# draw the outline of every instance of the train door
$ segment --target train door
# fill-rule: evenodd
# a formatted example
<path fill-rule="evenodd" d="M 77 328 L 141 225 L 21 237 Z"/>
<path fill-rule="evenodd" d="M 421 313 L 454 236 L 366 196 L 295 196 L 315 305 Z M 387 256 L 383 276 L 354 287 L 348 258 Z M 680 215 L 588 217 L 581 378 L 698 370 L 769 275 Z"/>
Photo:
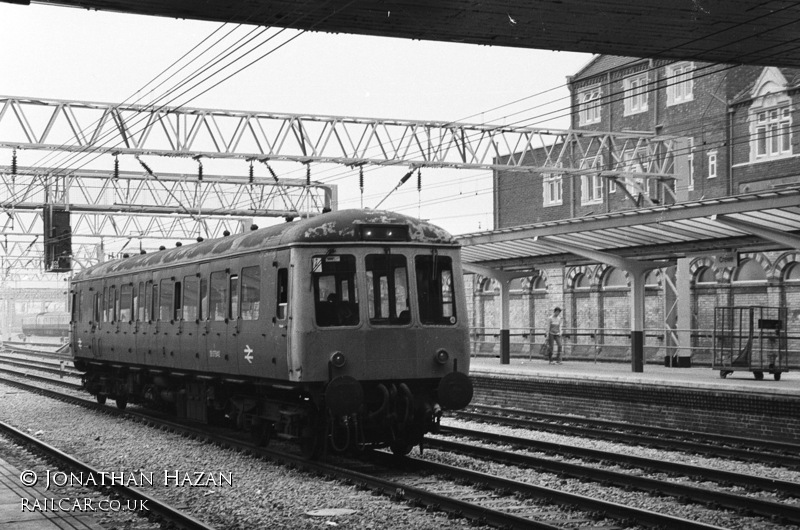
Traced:
<path fill-rule="evenodd" d="M 118 303 L 117 290 L 117 286 L 110 283 L 106 283 L 103 288 L 102 318 L 97 346 L 100 358 L 107 360 L 117 360 L 115 349 L 118 330 L 117 313 Z"/>
<path fill-rule="evenodd" d="M 132 336 L 133 349 L 132 358 L 134 363 L 141 364 L 145 361 L 146 352 L 145 347 L 147 341 L 144 332 L 143 326 L 146 321 L 145 316 L 145 310 L 147 303 L 147 297 L 146 282 L 141 277 L 134 280 L 133 291 L 133 299 L 132 316 L 133 320 L 132 329 L 133 338 Z"/>
<path fill-rule="evenodd" d="M 154 345 L 158 343 L 158 337 L 156 334 L 156 326 L 155 317 L 153 311 L 153 294 L 158 301 L 158 284 L 154 284 L 152 279 L 140 278 L 138 288 L 138 293 L 136 305 L 136 325 L 135 329 L 136 337 L 136 360 L 141 364 L 153 364 L 155 357 L 153 354 Z"/>
<path fill-rule="evenodd" d="M 151 278 L 143 282 L 144 288 L 144 293 L 140 295 L 141 301 L 140 312 L 142 319 L 139 323 L 137 335 L 137 357 L 143 364 L 159 366 L 159 359 L 160 355 L 156 355 L 156 348 L 159 342 L 158 327 L 158 304 L 159 296 L 158 291 L 159 287 L 158 282 Z"/>
<path fill-rule="evenodd" d="M 290 305 L 290 288 L 291 276 L 290 251 L 276 252 L 270 273 L 274 278 L 274 282 L 267 282 L 267 287 L 270 291 L 266 299 L 271 301 L 268 311 L 268 335 L 270 347 L 268 376 L 287 380 L 289 368 L 288 356 L 290 349 L 289 343 L 290 333 L 289 325 Z"/>
<path fill-rule="evenodd" d="M 182 280 L 182 289 L 183 295 L 180 342 L 181 359 L 179 365 L 183 368 L 199 371 L 204 370 L 206 366 L 205 343 L 204 329 L 205 323 L 201 322 L 200 300 L 201 284 L 205 285 L 207 292 L 207 283 L 202 283 L 201 274 L 185 275 Z"/>
<path fill-rule="evenodd" d="M 262 306 L 262 267 L 260 256 L 254 255 L 242 261 L 242 266 L 239 271 L 239 293 L 236 298 L 231 292 L 232 300 L 236 300 L 236 307 L 232 316 L 235 320 L 235 327 L 233 337 L 237 345 L 236 350 L 239 357 L 238 364 L 241 374 L 264 377 L 267 371 L 267 361 L 268 353 L 264 321 L 266 320 Z"/>
<path fill-rule="evenodd" d="M 182 300 L 182 284 L 181 279 L 174 276 L 162 277 L 159 281 L 158 323 L 158 340 L 156 356 L 159 360 L 159 365 L 173 368 L 179 366 L 180 348 L 180 338 L 181 324 L 180 319 L 182 312 L 181 306 Z"/>
<path fill-rule="evenodd" d="M 236 373 L 238 369 L 237 354 L 231 349 L 236 347 L 236 341 L 230 339 L 230 333 L 235 329 L 235 322 L 230 321 L 231 304 L 236 300 L 231 300 L 230 295 L 232 283 L 238 289 L 238 274 L 231 274 L 230 269 L 226 267 L 226 262 L 214 262 L 209 268 L 208 316 L 207 325 L 206 347 L 209 371 L 221 373 Z"/>
<path fill-rule="evenodd" d="M 118 360 L 127 363 L 135 362 L 134 352 L 135 338 L 135 326 L 133 312 L 134 284 L 131 282 L 120 283 L 119 290 L 119 298 L 118 302 L 119 310 L 117 317 L 117 336 L 115 352 Z"/>

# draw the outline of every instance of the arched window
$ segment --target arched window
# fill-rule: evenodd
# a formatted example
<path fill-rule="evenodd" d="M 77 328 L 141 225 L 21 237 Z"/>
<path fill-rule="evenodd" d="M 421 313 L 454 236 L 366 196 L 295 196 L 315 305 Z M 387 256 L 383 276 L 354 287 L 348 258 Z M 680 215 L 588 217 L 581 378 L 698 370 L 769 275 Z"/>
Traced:
<path fill-rule="evenodd" d="M 616 268 L 612 268 L 607 271 L 605 276 L 603 285 L 605 289 L 612 289 L 627 288 L 628 284 L 627 277 L 624 271 Z"/>
<path fill-rule="evenodd" d="M 539 275 L 531 279 L 531 291 L 546 291 L 546 284 L 545 280 L 543 276 Z"/>
<path fill-rule="evenodd" d="M 591 279 L 587 274 L 581 273 L 576 276 L 573 282 L 573 289 L 588 289 L 591 285 Z"/>
<path fill-rule="evenodd" d="M 696 272 L 696 284 L 709 284 L 716 283 L 716 276 L 714 270 L 710 267 L 705 267 Z"/>
<path fill-rule="evenodd" d="M 659 270 L 653 270 L 648 272 L 645 278 L 645 286 L 651 288 L 659 288 Z"/>
<path fill-rule="evenodd" d="M 489 278 L 485 278 L 481 284 L 481 292 L 488 294 L 492 294 L 500 291 L 500 287 L 497 281 L 493 279 Z"/>
<path fill-rule="evenodd" d="M 509 283 L 509 290 L 512 292 L 523 292 L 524 288 L 523 278 L 514 278 Z"/>
<path fill-rule="evenodd" d="M 784 274 L 784 281 L 800 281 L 800 263 L 794 263 L 788 267 Z"/>
<path fill-rule="evenodd" d="M 733 278 L 733 282 L 765 282 L 767 279 L 766 274 L 762 266 L 755 259 L 750 259 L 741 264 L 737 267 Z"/>

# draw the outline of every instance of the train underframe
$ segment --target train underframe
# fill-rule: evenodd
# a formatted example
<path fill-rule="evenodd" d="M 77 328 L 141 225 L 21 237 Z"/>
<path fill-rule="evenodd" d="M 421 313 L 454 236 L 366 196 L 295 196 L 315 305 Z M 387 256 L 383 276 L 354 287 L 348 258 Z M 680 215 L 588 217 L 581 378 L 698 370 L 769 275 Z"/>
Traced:
<path fill-rule="evenodd" d="M 326 382 L 247 381 L 196 374 L 181 374 L 141 367 L 98 364 L 76 360 L 76 367 L 85 372 L 83 379 L 84 388 L 102 404 L 109 398 L 116 400 L 118 408 L 124 409 L 130 402 L 170 412 L 181 418 L 203 423 L 234 427 L 250 433 L 254 442 L 263 446 L 276 439 L 298 443 L 304 457 L 315 458 L 326 451 L 337 452 L 360 451 L 369 448 L 389 447 L 395 454 L 405 455 L 421 443 L 425 434 L 438 432 L 442 411 L 437 394 L 445 387 L 450 395 L 458 394 L 457 400 L 468 402 L 473 390 L 466 375 L 456 372 L 443 378 L 406 381 L 358 381 L 348 376 L 338 377 Z"/>

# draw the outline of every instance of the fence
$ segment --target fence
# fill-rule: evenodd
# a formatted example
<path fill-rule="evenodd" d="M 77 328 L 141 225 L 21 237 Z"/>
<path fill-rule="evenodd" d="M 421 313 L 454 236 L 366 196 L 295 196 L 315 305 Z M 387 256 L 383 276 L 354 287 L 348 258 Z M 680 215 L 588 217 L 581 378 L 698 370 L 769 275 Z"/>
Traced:
<path fill-rule="evenodd" d="M 631 362 L 630 340 L 631 334 L 629 329 L 604 328 L 600 329 L 578 328 L 562 328 L 563 359 L 596 362 Z M 646 363 L 664 363 L 667 357 L 674 355 L 691 357 L 692 365 L 711 366 L 714 347 L 714 329 L 669 330 L 690 337 L 690 343 L 676 346 L 667 344 L 667 332 L 664 328 L 652 329 L 645 328 L 644 358 Z M 510 328 L 510 356 L 514 358 L 531 360 L 538 357 L 541 346 L 545 342 L 546 332 L 545 328 Z M 472 328 L 470 334 L 472 357 L 500 357 L 500 328 Z M 800 369 L 800 329 L 788 335 L 789 348 L 788 353 L 790 369 Z"/>

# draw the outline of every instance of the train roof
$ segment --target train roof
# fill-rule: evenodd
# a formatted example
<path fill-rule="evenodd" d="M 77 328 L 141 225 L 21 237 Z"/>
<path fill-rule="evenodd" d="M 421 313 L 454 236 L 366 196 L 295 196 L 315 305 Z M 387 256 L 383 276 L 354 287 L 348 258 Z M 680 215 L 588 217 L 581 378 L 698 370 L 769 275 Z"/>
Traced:
<path fill-rule="evenodd" d="M 326 244 L 364 241 L 364 227 L 408 227 L 407 232 L 403 229 L 404 240 L 391 240 L 396 243 L 403 242 L 431 245 L 460 246 L 456 239 L 445 230 L 428 222 L 394 212 L 352 209 L 326 213 L 314 217 L 276 225 L 244 233 L 164 250 L 103 263 L 87 269 L 75 275 L 73 281 L 88 280 L 112 274 L 130 272 L 144 268 L 156 268 L 182 262 L 218 258 L 261 249 L 283 247 L 298 244 Z M 385 243 L 386 239 L 375 239 Z"/>

